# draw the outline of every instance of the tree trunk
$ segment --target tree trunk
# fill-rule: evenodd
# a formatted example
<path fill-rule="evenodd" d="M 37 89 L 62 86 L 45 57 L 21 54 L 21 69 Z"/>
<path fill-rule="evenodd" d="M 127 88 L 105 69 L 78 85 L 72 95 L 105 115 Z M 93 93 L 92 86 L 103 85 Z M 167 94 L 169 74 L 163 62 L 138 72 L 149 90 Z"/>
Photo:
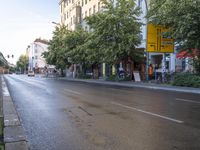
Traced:
<path fill-rule="evenodd" d="M 99 72 L 98 65 L 94 65 L 93 70 L 93 77 L 94 79 L 98 79 L 99 77 Z"/>
<path fill-rule="evenodd" d="M 76 64 L 74 64 L 73 77 L 74 79 L 76 76 Z"/>

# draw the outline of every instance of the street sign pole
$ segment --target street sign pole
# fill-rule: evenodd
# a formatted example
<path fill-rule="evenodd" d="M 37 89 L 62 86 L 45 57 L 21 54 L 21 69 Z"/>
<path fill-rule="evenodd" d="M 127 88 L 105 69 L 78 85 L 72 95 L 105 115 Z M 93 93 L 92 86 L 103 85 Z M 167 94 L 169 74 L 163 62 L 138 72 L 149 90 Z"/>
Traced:
<path fill-rule="evenodd" d="M 163 53 L 162 66 L 162 82 L 164 83 L 165 82 L 165 78 L 166 68 L 166 58 L 164 57 L 166 57 L 165 53 Z"/>
<path fill-rule="evenodd" d="M 149 81 L 148 69 L 149 65 L 149 58 L 148 45 L 148 19 L 146 19 L 146 81 Z M 148 12 L 148 5 L 147 0 L 143 1 L 145 2 L 146 10 L 146 15 Z"/>
<path fill-rule="evenodd" d="M 146 81 L 149 81 L 148 69 L 149 63 L 149 52 L 146 52 Z"/>

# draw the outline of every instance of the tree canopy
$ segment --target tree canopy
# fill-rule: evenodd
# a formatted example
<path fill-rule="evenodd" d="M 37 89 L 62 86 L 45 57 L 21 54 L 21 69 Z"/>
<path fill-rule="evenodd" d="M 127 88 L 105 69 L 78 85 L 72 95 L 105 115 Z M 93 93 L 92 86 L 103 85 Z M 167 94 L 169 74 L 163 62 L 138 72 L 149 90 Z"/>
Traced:
<path fill-rule="evenodd" d="M 112 0 L 103 0 L 103 11 L 95 14 L 86 18 L 86 21 L 92 31 L 91 37 L 88 44 L 91 50 L 91 53 L 95 53 L 101 56 L 103 62 L 107 62 L 114 65 L 118 61 L 127 58 L 128 56 L 135 60 L 139 56 L 143 56 L 143 51 L 137 51 L 136 48 L 141 42 L 139 37 L 141 26 L 142 24 L 138 18 L 141 13 L 140 9 L 136 6 L 135 1 L 131 0 L 120 0 L 116 1 Z"/>
<path fill-rule="evenodd" d="M 180 50 L 187 50 L 190 54 L 194 55 L 193 50 L 197 50 L 197 53 L 195 54 L 194 65 L 196 69 L 197 73 L 199 73 L 200 75 L 200 59 L 198 55 L 199 55 L 200 45 L 200 1 L 198 0 L 151 0 L 150 7 L 150 9 L 147 16 L 149 20 L 150 21 L 156 24 L 164 25 L 165 26 L 170 28 L 170 34 L 174 39 Z"/>
<path fill-rule="evenodd" d="M 52 40 L 50 40 L 48 49 L 50 50 L 48 51 L 43 53 L 44 58 L 46 59 L 47 63 L 51 65 L 55 65 L 57 68 L 64 69 L 67 67 L 65 66 L 69 64 L 67 54 L 66 56 L 65 49 L 65 45 L 66 47 L 64 40 L 66 36 L 71 32 L 67 30 L 66 26 L 62 25 L 59 26 L 56 26 L 54 33 L 53 31 L 53 36 Z"/>
<path fill-rule="evenodd" d="M 75 31 L 71 31 L 67 30 L 66 26 L 62 25 L 58 25 L 53 33 L 53 37 L 49 44 L 49 51 L 43 54 L 48 64 L 56 65 L 57 68 L 65 69 L 67 65 L 74 64 L 80 64 L 98 66 L 99 63 L 105 62 L 111 64 L 115 64 L 120 61 L 124 59 L 132 58 L 132 60 L 136 61 L 143 56 L 143 51 L 136 48 L 140 43 L 140 36 L 139 36 L 142 24 L 139 19 L 139 15 L 141 14 L 140 8 L 136 6 L 135 1 L 131 0 L 120 0 L 116 1 L 112 0 L 102 1 L 103 5 L 103 11 L 97 13 L 85 18 L 87 24 L 90 28 L 92 32 L 85 31 L 78 25 Z"/>
<path fill-rule="evenodd" d="M 87 36 L 88 38 L 89 33 L 85 31 L 79 26 L 78 26 L 75 31 L 72 31 L 67 34 L 64 39 L 65 46 L 64 50 L 70 61 L 70 63 L 79 64 L 85 62 L 87 62 L 87 57 L 86 48 L 85 50 L 82 46 L 87 40 Z"/>
<path fill-rule="evenodd" d="M 28 64 L 28 57 L 25 55 L 21 55 L 18 60 L 16 64 L 17 65 L 17 69 L 23 71 L 21 72 L 25 72 L 27 70 Z"/>
<path fill-rule="evenodd" d="M 44 57 L 45 57 L 48 64 L 54 65 L 58 68 L 64 69 L 71 64 L 76 63 L 80 63 L 86 61 L 86 56 L 85 52 L 81 47 L 81 46 L 85 41 L 88 33 L 81 28 L 82 27 L 77 27 L 77 30 L 73 31 L 71 31 L 67 30 L 66 26 L 62 25 L 63 26 L 57 26 L 54 32 L 53 33 L 53 37 L 51 41 L 49 43 L 49 48 L 48 46 L 49 51 L 43 53 Z"/>
<path fill-rule="evenodd" d="M 149 13 L 148 14 L 149 20 L 154 22 L 155 23 L 163 25 L 169 27 L 171 30 L 171 34 L 174 38 L 178 44 L 184 48 L 195 48 L 200 49 L 200 1 L 198 0 L 175 0 L 177 1 L 171 0 L 151 0 Z"/>

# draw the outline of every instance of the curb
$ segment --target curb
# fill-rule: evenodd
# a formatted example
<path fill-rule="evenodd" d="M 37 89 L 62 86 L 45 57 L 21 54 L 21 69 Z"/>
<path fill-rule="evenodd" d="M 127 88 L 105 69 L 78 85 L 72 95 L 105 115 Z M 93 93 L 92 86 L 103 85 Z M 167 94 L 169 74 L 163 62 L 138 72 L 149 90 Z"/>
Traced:
<path fill-rule="evenodd" d="M 87 80 L 75 79 L 61 78 L 57 78 L 60 80 L 65 80 L 75 82 L 79 82 L 91 84 L 96 84 L 108 86 L 114 86 L 130 88 L 136 88 L 134 87 L 140 88 L 144 88 L 154 90 L 159 90 L 175 92 L 189 93 L 196 94 L 200 94 L 200 88 L 183 87 L 171 86 L 164 86 L 162 85 L 160 86 L 149 83 L 146 83 L 150 85 L 146 85 L 145 83 L 121 83 L 117 82 L 103 81 Z"/>
<path fill-rule="evenodd" d="M 4 132 L 3 130 L 4 138 L 5 150 L 28 150 L 28 144 L 27 139 L 25 135 L 24 130 L 22 126 L 17 112 L 15 108 L 15 106 L 11 97 L 5 80 L 4 81 L 4 77 L 0 77 L 2 78 L 2 83 L 3 103 L 3 107 L 4 125 Z"/>

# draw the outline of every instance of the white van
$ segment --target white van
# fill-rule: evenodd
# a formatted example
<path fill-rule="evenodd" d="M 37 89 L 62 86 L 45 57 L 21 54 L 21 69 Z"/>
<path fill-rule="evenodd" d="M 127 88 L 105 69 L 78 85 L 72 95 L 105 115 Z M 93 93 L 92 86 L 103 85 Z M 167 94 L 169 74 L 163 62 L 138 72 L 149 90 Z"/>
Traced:
<path fill-rule="evenodd" d="M 35 75 L 34 71 L 30 70 L 28 72 L 28 76 L 35 76 Z"/>

